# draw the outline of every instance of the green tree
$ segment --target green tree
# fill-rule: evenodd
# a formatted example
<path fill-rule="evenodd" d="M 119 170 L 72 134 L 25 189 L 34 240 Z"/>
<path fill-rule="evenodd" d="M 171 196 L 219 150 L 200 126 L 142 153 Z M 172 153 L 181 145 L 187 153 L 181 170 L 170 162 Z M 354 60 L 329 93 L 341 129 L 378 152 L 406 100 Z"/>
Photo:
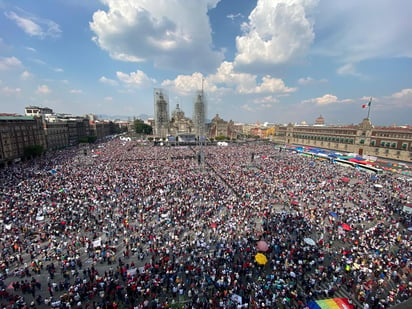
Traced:
<path fill-rule="evenodd" d="M 78 141 L 80 143 L 94 143 L 97 139 L 97 137 L 95 136 L 82 136 L 84 137 L 80 137 Z"/>
<path fill-rule="evenodd" d="M 153 130 L 152 126 L 149 125 L 145 123 L 141 120 L 140 121 L 139 119 L 134 121 L 135 132 L 139 134 L 144 134 L 148 135 L 152 134 Z"/>
<path fill-rule="evenodd" d="M 216 136 L 215 139 L 217 141 L 223 141 L 229 139 L 225 136 L 221 135 L 220 136 Z"/>
<path fill-rule="evenodd" d="M 24 149 L 24 156 L 28 158 L 32 158 L 34 157 L 41 156 L 42 155 L 44 151 L 44 147 L 41 145 L 29 145 L 31 146 L 26 146 Z"/>

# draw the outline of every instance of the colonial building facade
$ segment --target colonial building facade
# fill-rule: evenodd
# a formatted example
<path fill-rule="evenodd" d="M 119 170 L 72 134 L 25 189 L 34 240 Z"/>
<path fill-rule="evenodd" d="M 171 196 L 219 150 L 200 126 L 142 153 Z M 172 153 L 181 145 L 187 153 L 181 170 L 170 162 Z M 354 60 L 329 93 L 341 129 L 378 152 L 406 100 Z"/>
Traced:
<path fill-rule="evenodd" d="M 0 166 L 4 166 L 17 161 L 25 157 L 25 149 L 30 146 L 41 146 L 45 151 L 50 150 L 54 150 L 70 146 L 78 145 L 81 140 L 86 138 L 93 137 L 101 139 L 114 133 L 116 129 L 114 123 L 110 121 L 100 121 L 89 117 L 76 116 L 60 114 L 53 114 L 53 109 L 33 106 L 29 106 L 25 108 L 25 116 L 14 114 L 0 114 Z"/>
<path fill-rule="evenodd" d="M 412 127 L 374 127 L 367 117 L 360 124 L 347 126 L 299 125 L 287 124 L 289 125 L 281 125 L 276 127 L 274 141 L 286 144 L 292 144 L 324 148 L 344 152 L 354 153 L 365 156 L 371 156 L 410 162 L 412 162 Z"/>
<path fill-rule="evenodd" d="M 185 117 L 185 115 L 184 111 L 180 109 L 179 104 L 177 104 L 175 109 L 172 113 L 172 115 L 169 126 L 169 134 L 173 136 L 177 137 L 181 134 L 186 134 L 193 133 L 194 135 L 194 124 L 192 120 L 192 119 Z"/>
<path fill-rule="evenodd" d="M 25 149 L 30 146 L 40 146 L 46 149 L 47 147 L 44 129 L 40 118 L 28 116 L 10 115 L 2 114 L 4 115 L 0 115 L 0 165 L 5 166 L 14 161 L 19 160 L 25 156 Z"/>
<path fill-rule="evenodd" d="M 234 122 L 232 120 L 228 121 L 223 120 L 217 113 L 216 115 L 212 120 L 210 124 L 209 133 L 209 137 L 211 138 L 215 138 L 219 136 L 224 136 L 230 138 L 236 138 L 237 136 L 237 131 L 236 131 Z"/>

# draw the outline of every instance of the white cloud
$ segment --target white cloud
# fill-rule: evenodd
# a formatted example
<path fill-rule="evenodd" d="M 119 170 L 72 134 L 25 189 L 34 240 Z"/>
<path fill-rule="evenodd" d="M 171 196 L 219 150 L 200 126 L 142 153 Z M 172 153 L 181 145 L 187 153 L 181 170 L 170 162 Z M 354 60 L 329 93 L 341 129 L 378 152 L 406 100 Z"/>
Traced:
<path fill-rule="evenodd" d="M 25 47 L 25 49 L 32 52 L 36 52 L 36 49 L 31 47 Z"/>
<path fill-rule="evenodd" d="M 392 95 L 385 96 L 381 98 L 377 98 L 373 97 L 372 100 L 372 106 L 373 110 L 386 110 L 391 113 L 393 110 L 400 109 L 405 109 L 406 115 L 410 117 L 410 110 L 412 110 L 412 88 L 406 88 L 391 94 Z M 365 101 L 369 101 L 370 98 L 365 97 Z"/>
<path fill-rule="evenodd" d="M 337 103 L 351 103 L 354 101 L 351 99 L 345 99 L 339 100 L 337 96 L 330 94 L 325 94 L 324 96 L 310 99 L 306 100 L 303 100 L 302 103 L 313 103 L 317 105 L 327 105 Z"/>
<path fill-rule="evenodd" d="M 208 71 L 213 69 L 220 63 L 223 58 L 222 52 L 212 50 L 212 40 L 210 22 L 207 14 L 209 9 L 215 7 L 220 0 L 209 0 L 199 1 L 177 0 L 173 1 L 165 0 L 150 1 L 144 0 L 105 0 L 107 11 L 99 10 L 94 13 L 90 27 L 95 34 L 94 40 L 98 46 L 109 53 L 111 57 L 118 60 L 135 62 L 153 60 L 155 67 L 170 68 L 177 68 L 181 71 L 190 70 Z"/>
<path fill-rule="evenodd" d="M 254 88 L 256 89 L 252 89 L 251 93 L 288 93 L 295 92 L 297 88 L 292 88 L 286 87 L 282 79 L 277 78 L 273 78 L 268 75 L 262 78 L 262 83 L 259 85 Z"/>
<path fill-rule="evenodd" d="M 218 69 L 216 73 L 210 75 L 205 78 L 201 73 L 197 72 L 190 75 L 179 75 L 173 80 L 165 80 L 162 84 L 163 87 L 169 87 L 174 91 L 182 95 L 191 95 L 196 91 L 201 89 L 202 84 L 202 80 L 204 77 L 204 89 L 209 93 L 226 93 L 231 92 L 237 94 L 256 94 L 265 93 L 288 94 L 297 90 L 286 86 L 282 79 L 274 78 L 268 75 L 262 77 L 261 81 L 258 81 L 257 75 L 247 73 L 237 72 L 234 69 L 233 63 L 229 62 L 223 62 Z"/>
<path fill-rule="evenodd" d="M 250 112 L 254 111 L 253 107 L 249 106 L 248 104 L 245 104 L 241 106 L 241 110 L 242 109 L 246 111 Z"/>
<path fill-rule="evenodd" d="M 273 107 L 273 105 L 268 103 L 264 103 L 259 105 L 260 109 L 269 109 Z"/>
<path fill-rule="evenodd" d="M 42 85 L 38 86 L 38 87 L 36 91 L 37 94 L 47 94 L 51 93 L 51 92 L 50 88 L 46 85 Z"/>
<path fill-rule="evenodd" d="M 33 62 L 41 65 L 46 65 L 46 62 L 40 59 L 31 59 Z"/>
<path fill-rule="evenodd" d="M 279 100 L 276 98 L 272 96 L 264 96 L 266 97 L 258 98 L 254 99 L 253 103 L 258 104 L 270 104 L 270 105 L 274 104 L 279 103 Z"/>
<path fill-rule="evenodd" d="M 53 69 L 54 71 L 60 73 L 65 71 L 61 68 L 55 68 Z"/>
<path fill-rule="evenodd" d="M 253 74 L 237 72 L 234 69 L 233 63 L 229 62 L 223 62 L 217 71 L 217 73 L 212 75 L 207 78 L 208 84 L 216 84 L 216 89 L 220 85 L 234 89 L 236 93 L 241 94 L 266 93 L 290 93 L 296 91 L 296 88 L 290 88 L 285 86 L 283 80 L 266 75 L 262 78 L 260 83 L 257 82 L 257 76 Z"/>
<path fill-rule="evenodd" d="M 226 16 L 227 18 L 232 20 L 233 21 L 238 18 L 243 18 L 244 16 L 240 13 L 236 13 L 238 14 L 229 14 Z"/>
<path fill-rule="evenodd" d="M 24 71 L 20 76 L 21 79 L 24 80 L 30 79 L 33 75 L 29 72 L 28 71 Z"/>
<path fill-rule="evenodd" d="M 21 93 L 21 88 L 13 88 L 6 86 L 2 88 L 1 89 L 1 93 L 5 94 L 6 95 L 13 95 Z"/>
<path fill-rule="evenodd" d="M 0 58 L 0 70 L 7 70 L 11 69 L 18 68 L 22 67 L 22 62 L 18 59 L 16 57 L 12 56 L 13 57 L 6 57 Z"/>
<path fill-rule="evenodd" d="M 191 75 L 179 75 L 173 80 L 166 80 L 162 82 L 162 87 L 166 87 L 179 94 L 180 95 L 194 95 L 192 94 L 201 89 L 202 85 L 202 79 L 205 77 L 201 73 L 196 72 Z M 209 92 L 215 92 L 216 88 L 214 85 L 210 84 L 208 80 L 204 80 L 204 88 Z"/>
<path fill-rule="evenodd" d="M 109 97 L 105 97 L 104 100 L 107 101 L 113 101 L 113 97 L 107 96 Z"/>
<path fill-rule="evenodd" d="M 157 80 L 148 77 L 143 71 L 139 70 L 135 71 L 137 72 L 132 72 L 128 74 L 121 72 L 116 72 L 116 74 L 117 78 L 127 86 L 146 87 L 153 85 L 156 81 Z"/>
<path fill-rule="evenodd" d="M 412 89 L 410 88 L 406 88 L 408 89 L 403 89 L 400 91 L 392 94 L 391 97 L 397 99 L 399 99 L 409 97 L 412 99 Z M 411 100 L 411 104 L 412 106 L 412 102 Z"/>
<path fill-rule="evenodd" d="M 244 35 L 236 37 L 237 54 L 235 60 L 235 65 L 247 65 L 255 63 L 274 64 L 279 64 L 291 61 L 304 55 L 314 40 L 313 22 L 308 17 L 308 11 L 317 4 L 318 0 L 258 0 L 256 7 L 250 14 L 248 23 L 244 23 L 242 27 L 244 31 Z"/>
<path fill-rule="evenodd" d="M 22 16 L 13 11 L 9 11 L 4 13 L 7 18 L 13 21 L 28 35 L 37 37 L 41 38 L 52 37 L 58 37 L 61 35 L 61 31 L 60 26 L 56 23 L 50 20 L 37 17 L 22 11 Z"/>
<path fill-rule="evenodd" d="M 298 84 L 306 86 L 306 85 L 310 85 L 322 83 L 327 83 L 328 81 L 327 79 L 323 79 L 323 78 L 318 80 L 311 77 L 306 77 L 304 78 L 299 78 L 298 80 Z"/>
<path fill-rule="evenodd" d="M 319 54 L 333 56 L 338 58 L 345 63 L 356 63 L 363 60 L 380 58 L 403 57 L 412 57 L 412 41 L 410 38 L 410 30 L 412 26 L 410 15 L 412 8 L 412 1 L 399 1 L 395 3 L 392 1 L 387 1 L 365 0 L 361 1 L 355 0 L 346 0 L 344 1 L 320 1 L 315 18 L 316 44 L 314 51 Z"/>
<path fill-rule="evenodd" d="M 79 94 L 83 93 L 83 91 L 79 89 L 74 89 L 70 90 L 70 93 L 75 94 Z"/>
<path fill-rule="evenodd" d="M 237 92 L 247 92 L 242 89 L 250 89 L 256 86 L 256 80 L 257 76 L 252 74 L 237 72 L 234 71 L 234 66 L 232 62 L 228 62 L 224 61 L 220 66 L 215 74 L 209 76 L 207 80 L 218 85 L 221 85 L 225 87 L 233 87 L 240 90 Z"/>
<path fill-rule="evenodd" d="M 107 78 L 104 76 L 103 76 L 99 79 L 99 83 L 100 81 L 101 83 L 109 85 L 114 86 L 118 85 L 118 82 L 115 80 Z"/>
<path fill-rule="evenodd" d="M 355 65 L 353 63 L 349 63 L 342 66 L 337 69 L 337 73 L 340 75 L 350 75 L 359 77 L 363 77 L 363 75 L 361 73 L 357 72 Z"/>
<path fill-rule="evenodd" d="M 325 105 L 338 102 L 338 100 L 337 96 L 329 94 L 325 94 L 324 96 L 316 98 L 313 98 L 308 100 L 304 100 L 303 103 L 314 103 L 318 105 Z"/>

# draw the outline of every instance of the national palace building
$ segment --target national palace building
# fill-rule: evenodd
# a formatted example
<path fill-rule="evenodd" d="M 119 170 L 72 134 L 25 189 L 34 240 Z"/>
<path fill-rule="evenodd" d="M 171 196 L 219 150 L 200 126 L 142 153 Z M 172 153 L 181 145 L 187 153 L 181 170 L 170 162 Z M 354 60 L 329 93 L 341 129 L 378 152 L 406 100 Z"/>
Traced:
<path fill-rule="evenodd" d="M 320 116 L 316 121 L 314 125 L 296 125 L 292 124 L 276 126 L 275 132 L 274 141 L 279 143 L 300 145 L 328 149 L 340 152 L 355 153 L 364 156 L 378 157 L 408 162 L 412 162 L 412 126 L 390 127 L 377 127 L 373 126 L 369 118 L 365 118 L 360 124 L 343 126 L 335 125 L 328 126 L 324 125 L 324 119 Z"/>

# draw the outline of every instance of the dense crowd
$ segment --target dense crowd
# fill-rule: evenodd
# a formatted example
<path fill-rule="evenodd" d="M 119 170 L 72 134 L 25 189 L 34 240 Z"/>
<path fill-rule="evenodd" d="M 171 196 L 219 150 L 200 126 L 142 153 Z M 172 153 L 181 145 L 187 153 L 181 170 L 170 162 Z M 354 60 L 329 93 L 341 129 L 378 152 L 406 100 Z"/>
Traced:
<path fill-rule="evenodd" d="M 152 147 L 115 139 L 108 142 L 83 149 L 66 149 L 34 160 L 13 165 L 0 170 L 1 248 L 1 270 L 0 293 L 2 308 L 166 308 L 176 306 L 192 308 L 306 308 L 309 302 L 316 299 L 346 296 L 357 306 L 363 308 L 387 308 L 411 297 L 411 215 L 402 210 L 411 191 L 412 185 L 408 180 L 392 174 L 375 175 L 360 169 L 345 167 L 327 160 L 318 160 L 262 144 L 192 147 Z M 259 250 L 257 243 L 263 240 L 269 247 L 259 251 L 267 257 L 267 263 L 258 263 L 255 258 Z M 204 161 L 199 161 L 199 152 L 203 152 Z"/>

